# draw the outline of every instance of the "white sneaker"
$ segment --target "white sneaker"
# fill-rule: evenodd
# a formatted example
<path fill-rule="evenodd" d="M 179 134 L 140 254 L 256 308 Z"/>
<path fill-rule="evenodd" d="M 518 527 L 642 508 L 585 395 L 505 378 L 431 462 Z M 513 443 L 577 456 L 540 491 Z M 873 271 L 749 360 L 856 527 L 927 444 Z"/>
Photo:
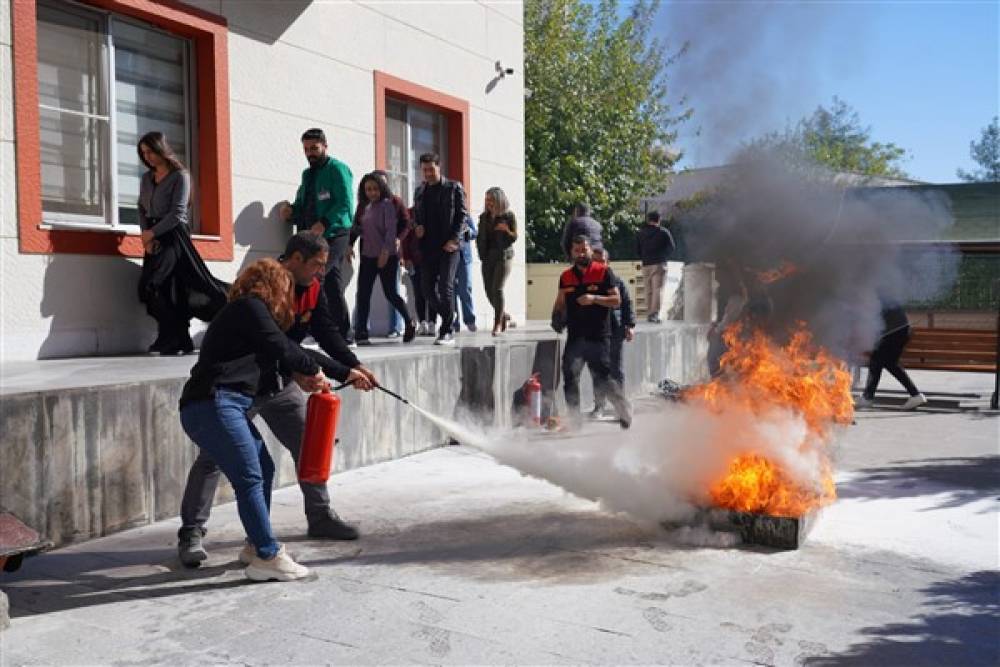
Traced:
<path fill-rule="evenodd" d="M 251 543 L 246 543 L 238 555 L 238 560 L 244 565 L 250 565 L 256 556 L 255 548 Z"/>
<path fill-rule="evenodd" d="M 309 575 L 309 569 L 296 563 L 286 552 L 284 545 L 282 545 L 277 555 L 269 560 L 261 559 L 255 554 L 245 573 L 248 578 L 254 581 L 292 581 L 304 578 Z"/>
<path fill-rule="evenodd" d="M 920 406 L 928 403 L 928 399 L 921 393 L 914 396 L 909 397 L 901 407 L 902 410 L 913 410 Z"/>
<path fill-rule="evenodd" d="M 866 398 L 862 395 L 855 399 L 854 404 L 854 408 L 865 408 L 872 407 L 874 403 L 873 399 Z"/>

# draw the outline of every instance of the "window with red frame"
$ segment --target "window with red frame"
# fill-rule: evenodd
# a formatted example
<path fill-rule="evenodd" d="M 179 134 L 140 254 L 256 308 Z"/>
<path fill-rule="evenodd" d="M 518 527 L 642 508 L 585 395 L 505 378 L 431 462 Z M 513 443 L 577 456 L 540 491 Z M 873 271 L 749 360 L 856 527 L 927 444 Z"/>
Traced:
<path fill-rule="evenodd" d="M 37 4 L 37 52 L 41 186 L 43 223 L 66 228 L 126 229 L 136 228 L 139 181 L 145 169 L 138 156 L 135 143 L 150 130 L 162 131 L 182 162 L 192 171 L 192 182 L 196 184 L 196 116 L 194 50 L 191 41 L 131 18 L 72 3 L 43 0 Z"/>

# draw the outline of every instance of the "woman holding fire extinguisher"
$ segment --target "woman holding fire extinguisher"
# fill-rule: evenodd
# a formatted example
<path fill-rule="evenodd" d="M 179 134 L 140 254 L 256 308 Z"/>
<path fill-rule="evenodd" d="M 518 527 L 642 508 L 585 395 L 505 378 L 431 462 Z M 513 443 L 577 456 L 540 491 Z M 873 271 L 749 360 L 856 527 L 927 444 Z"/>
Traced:
<path fill-rule="evenodd" d="M 291 274 L 274 259 L 262 259 L 248 266 L 238 277 L 229 294 L 230 301 L 213 320 L 204 337 L 199 358 L 183 390 L 180 402 L 182 425 L 187 435 L 217 463 L 234 488 L 239 514 L 249 540 L 240 559 L 249 562 L 245 575 L 255 581 L 300 579 L 308 575 L 308 569 L 294 562 L 274 536 L 269 519 L 270 497 L 275 467 L 259 433 L 250 420 L 249 413 L 264 377 L 278 372 L 281 367 L 291 370 L 295 381 L 307 392 L 320 390 L 328 384 L 317 362 L 289 340 L 284 332 L 294 322 L 294 286 Z M 344 368 L 344 374 L 338 380 L 368 383 L 368 379 L 356 370 Z"/>

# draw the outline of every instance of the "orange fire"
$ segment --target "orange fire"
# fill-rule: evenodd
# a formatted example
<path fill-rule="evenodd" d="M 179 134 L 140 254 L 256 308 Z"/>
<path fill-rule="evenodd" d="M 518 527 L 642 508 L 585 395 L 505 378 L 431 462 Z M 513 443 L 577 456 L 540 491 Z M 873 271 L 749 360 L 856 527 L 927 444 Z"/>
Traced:
<path fill-rule="evenodd" d="M 762 271 L 755 274 L 757 279 L 761 284 L 766 285 L 773 283 L 797 273 L 799 268 L 787 261 L 783 261 L 780 266 L 774 269 L 766 271 Z"/>
<path fill-rule="evenodd" d="M 814 345 L 805 325 L 801 323 L 787 343 L 779 346 L 759 330 L 745 334 L 738 323 L 722 334 L 728 348 L 721 361 L 723 373 L 711 382 L 688 390 L 686 397 L 690 402 L 700 402 L 714 412 L 721 413 L 728 407 L 742 407 L 761 417 L 779 407 L 801 415 L 807 427 L 807 436 L 797 445 L 801 451 L 814 450 L 821 465 L 819 488 L 805 488 L 798 484 L 774 461 L 757 452 L 745 451 L 730 462 L 728 473 L 710 487 L 709 494 L 716 507 L 781 516 L 798 516 L 832 502 L 836 497 L 829 451 L 835 424 L 849 424 L 854 416 L 850 391 L 851 379 L 845 365 L 822 348 Z"/>

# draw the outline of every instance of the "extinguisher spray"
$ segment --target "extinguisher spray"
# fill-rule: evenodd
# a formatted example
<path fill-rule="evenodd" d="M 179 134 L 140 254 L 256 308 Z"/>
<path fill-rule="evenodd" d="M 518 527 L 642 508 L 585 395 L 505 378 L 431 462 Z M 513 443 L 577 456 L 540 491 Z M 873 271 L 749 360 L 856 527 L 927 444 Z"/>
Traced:
<path fill-rule="evenodd" d="M 536 426 L 541 426 L 542 398 L 542 390 L 539 373 L 535 373 L 526 381 L 523 387 L 524 398 L 529 410 L 531 417 L 531 422 Z"/>

